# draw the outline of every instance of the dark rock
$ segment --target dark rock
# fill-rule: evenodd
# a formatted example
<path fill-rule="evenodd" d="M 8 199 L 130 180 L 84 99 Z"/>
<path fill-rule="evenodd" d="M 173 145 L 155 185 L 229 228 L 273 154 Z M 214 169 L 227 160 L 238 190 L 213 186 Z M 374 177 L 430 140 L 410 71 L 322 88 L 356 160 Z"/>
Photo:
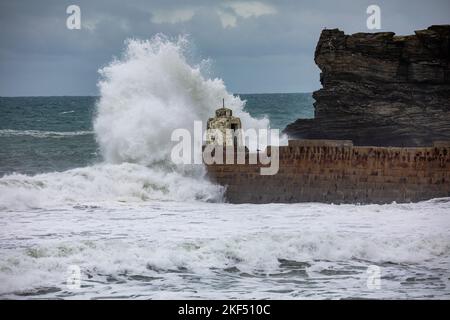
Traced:
<path fill-rule="evenodd" d="M 397 36 L 391 32 L 346 34 L 338 29 L 323 30 L 315 51 L 315 62 L 322 71 L 320 78 L 323 88 L 314 93 L 315 119 L 299 119 L 285 128 L 284 132 L 293 138 L 316 139 L 339 139 L 352 140 L 355 145 L 394 146 L 430 146 L 434 140 L 450 140 L 450 44 L 450 25 L 432 26 L 425 30 L 416 31 L 415 35 Z"/>

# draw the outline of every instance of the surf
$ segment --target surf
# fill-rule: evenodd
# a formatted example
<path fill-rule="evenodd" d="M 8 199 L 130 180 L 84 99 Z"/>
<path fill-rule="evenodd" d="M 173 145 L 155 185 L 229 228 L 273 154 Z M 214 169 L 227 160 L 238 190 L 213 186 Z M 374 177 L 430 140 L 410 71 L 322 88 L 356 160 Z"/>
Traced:
<path fill-rule="evenodd" d="M 57 137 L 67 135 L 77 135 L 94 134 L 101 156 L 101 162 L 85 168 L 77 168 L 63 172 L 48 172 L 31 176 L 19 173 L 10 174 L 0 178 L 0 207 L 4 210 L 43 208 L 50 206 L 73 205 L 88 203 L 127 202 L 138 202 L 155 200 L 176 201 L 199 201 L 222 202 L 224 188 L 213 184 L 207 179 L 203 165 L 174 165 L 170 159 L 170 153 L 174 143 L 171 139 L 171 133 L 178 128 L 193 130 L 194 121 L 206 122 L 223 99 L 236 115 L 240 117 L 244 126 L 257 129 L 270 127 L 268 118 L 254 119 L 244 110 L 245 102 L 227 91 L 223 79 L 207 77 L 207 60 L 200 60 L 197 64 L 189 62 L 190 43 L 186 37 L 171 39 L 163 35 L 157 35 L 148 40 L 127 39 L 123 54 L 99 70 L 100 78 L 98 85 L 100 96 L 97 102 L 92 131 L 69 133 L 27 131 L 21 132 L 13 131 L 1 132 L 7 135 L 30 135 L 38 137 Z"/>

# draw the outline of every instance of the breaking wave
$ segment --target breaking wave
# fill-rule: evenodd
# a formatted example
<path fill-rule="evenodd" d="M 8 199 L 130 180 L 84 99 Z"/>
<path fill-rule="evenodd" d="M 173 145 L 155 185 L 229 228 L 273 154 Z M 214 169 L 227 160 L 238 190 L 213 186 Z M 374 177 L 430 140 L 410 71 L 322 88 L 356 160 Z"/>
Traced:
<path fill-rule="evenodd" d="M 268 119 L 255 119 L 243 111 L 244 103 L 240 98 L 228 93 L 222 79 L 208 79 L 203 76 L 201 71 L 205 61 L 194 67 L 187 63 L 184 53 L 189 43 L 183 36 L 174 42 L 162 36 L 156 36 L 151 41 L 128 40 L 126 49 L 122 59 L 113 61 L 110 65 L 100 70 L 102 78 L 99 84 L 101 98 L 98 104 L 98 113 L 94 125 L 97 141 L 106 160 L 111 163 L 120 163 L 125 161 L 147 165 L 162 161 L 168 161 L 173 143 L 170 138 L 174 129 L 180 128 L 192 130 L 194 121 L 200 120 L 205 124 L 208 119 L 222 103 L 224 98 L 226 106 L 230 108 L 236 116 L 240 117 L 244 128 L 268 128 L 269 124 Z"/>
<path fill-rule="evenodd" d="M 369 292 L 372 297 L 381 298 L 394 292 L 396 298 L 405 294 L 417 297 L 446 294 L 450 248 L 448 241 L 449 223 L 449 198 L 411 204 L 367 205 L 334 205 L 314 203 L 295 204 L 239 205 L 200 203 L 154 202 L 140 206 L 119 205 L 113 208 L 76 207 L 66 211 L 43 211 L 38 215 L 22 212 L 0 215 L 0 220 L 14 226 L 4 231 L 2 254 L 0 260 L 0 295 L 50 286 L 60 291 L 61 296 L 70 295 L 65 286 L 68 266 L 79 265 L 83 273 L 83 283 L 87 285 L 78 292 L 82 297 L 137 294 L 153 298 L 161 294 L 173 292 L 176 298 L 197 292 L 204 297 L 237 295 L 240 291 L 243 297 L 260 298 L 267 297 L 268 291 L 290 288 L 293 292 L 315 293 L 319 297 L 334 297 L 326 293 L 339 292 L 338 297 L 346 296 L 346 290 L 354 290 L 360 294 L 366 286 L 367 267 L 374 264 L 383 268 L 383 289 Z M 227 290 L 231 282 L 233 290 Z"/>
<path fill-rule="evenodd" d="M 56 137 L 60 136 L 94 134 L 103 158 L 104 162 L 95 166 L 75 169 L 60 173 L 47 173 L 31 176 L 16 174 L 5 176 L 0 179 L 0 208 L 5 209 L 43 207 L 50 204 L 55 204 L 91 201 L 141 201 L 156 199 L 185 201 L 190 200 L 218 201 L 222 198 L 223 188 L 211 184 L 205 177 L 205 169 L 201 166 L 176 166 L 169 159 L 174 144 L 171 140 L 172 131 L 180 127 L 192 131 L 194 120 L 206 121 L 225 98 L 226 105 L 242 120 L 244 128 L 268 128 L 268 119 L 255 119 L 243 111 L 244 103 L 240 98 L 228 93 L 222 79 L 208 79 L 201 73 L 204 61 L 197 65 L 189 65 L 185 54 L 190 43 L 182 36 L 174 42 L 160 35 L 148 40 L 127 40 L 123 57 L 114 59 L 110 64 L 100 70 L 101 79 L 98 84 L 100 93 L 94 125 L 94 131 L 57 132 L 2 130 L 0 136 L 29 135 L 37 137 Z"/>
<path fill-rule="evenodd" d="M 193 200 L 208 201 L 221 201 L 222 187 L 211 184 L 203 177 L 203 170 L 184 174 L 159 168 L 150 168 L 141 165 L 129 163 L 115 164 L 100 164 L 89 167 L 73 169 L 63 172 L 46 173 L 33 176 L 21 174 L 12 174 L 0 179 L 0 210 L 18 210 L 38 208 L 45 208 L 51 206 L 71 205 L 92 203 L 103 204 L 113 201 L 126 202 L 141 202 L 151 200 L 189 201 Z"/>
<path fill-rule="evenodd" d="M 6 137 L 25 136 L 29 136 L 37 138 L 50 138 L 54 137 L 58 138 L 63 137 L 78 136 L 91 135 L 95 132 L 91 131 L 70 131 L 66 132 L 52 131 L 30 130 L 20 130 L 6 129 L 2 129 L 0 132 L 0 137 Z"/>

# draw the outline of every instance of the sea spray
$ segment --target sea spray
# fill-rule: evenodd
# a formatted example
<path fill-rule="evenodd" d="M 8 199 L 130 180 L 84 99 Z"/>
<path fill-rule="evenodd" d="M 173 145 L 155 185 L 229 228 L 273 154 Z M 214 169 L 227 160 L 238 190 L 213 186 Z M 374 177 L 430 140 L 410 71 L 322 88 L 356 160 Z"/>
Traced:
<path fill-rule="evenodd" d="M 99 83 L 101 97 L 98 103 L 98 113 L 94 123 L 97 141 L 104 157 L 109 163 L 120 163 L 125 161 L 147 165 L 169 160 L 170 151 L 174 145 L 170 138 L 173 131 L 179 128 L 192 130 L 194 121 L 199 120 L 206 124 L 207 119 L 214 115 L 215 110 L 220 106 L 223 98 L 227 107 L 233 110 L 234 115 L 241 118 L 244 128 L 269 128 L 268 119 L 255 119 L 243 111 L 244 103 L 240 98 L 228 93 L 222 79 L 207 79 L 202 75 L 200 65 L 192 66 L 188 63 L 184 55 L 188 42 L 184 36 L 174 42 L 159 34 L 150 40 L 127 40 L 124 56 L 99 71 L 103 78 Z"/>
<path fill-rule="evenodd" d="M 194 120 L 206 121 L 223 100 L 242 121 L 245 128 L 268 128 L 268 119 L 255 119 L 243 111 L 244 101 L 228 93 L 222 79 L 209 79 L 203 76 L 200 65 L 190 65 L 185 56 L 189 43 L 184 36 L 172 41 L 159 34 L 150 40 L 127 40 L 125 51 L 121 58 L 115 59 L 107 66 L 100 70 L 101 78 L 99 82 L 100 97 L 94 122 L 94 132 L 102 157 L 102 162 L 89 167 L 72 169 L 64 172 L 44 173 L 32 176 L 17 173 L 0 178 L 0 209 L 7 210 L 38 208 L 47 208 L 51 206 L 96 204 L 105 205 L 110 202 L 142 202 L 154 200 L 175 201 L 221 201 L 224 187 L 212 184 L 206 177 L 203 165 L 179 166 L 172 163 L 170 153 L 172 147 L 171 134 L 177 128 L 193 129 Z"/>

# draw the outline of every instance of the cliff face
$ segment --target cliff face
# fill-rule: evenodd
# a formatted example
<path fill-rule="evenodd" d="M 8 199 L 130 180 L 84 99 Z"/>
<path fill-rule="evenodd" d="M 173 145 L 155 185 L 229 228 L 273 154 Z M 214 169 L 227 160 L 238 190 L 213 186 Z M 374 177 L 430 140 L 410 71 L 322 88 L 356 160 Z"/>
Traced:
<path fill-rule="evenodd" d="M 319 139 L 341 139 L 352 140 L 355 145 L 396 146 L 430 146 L 434 140 L 450 140 L 450 25 L 432 26 L 425 30 L 416 31 L 415 35 L 397 36 L 390 32 L 376 33 L 360 33 L 348 35 L 337 29 L 323 30 L 316 48 L 315 61 L 321 70 L 321 81 L 323 88 L 313 93 L 315 101 L 315 119 L 300 119 L 286 127 L 285 133 L 294 138 Z"/>

